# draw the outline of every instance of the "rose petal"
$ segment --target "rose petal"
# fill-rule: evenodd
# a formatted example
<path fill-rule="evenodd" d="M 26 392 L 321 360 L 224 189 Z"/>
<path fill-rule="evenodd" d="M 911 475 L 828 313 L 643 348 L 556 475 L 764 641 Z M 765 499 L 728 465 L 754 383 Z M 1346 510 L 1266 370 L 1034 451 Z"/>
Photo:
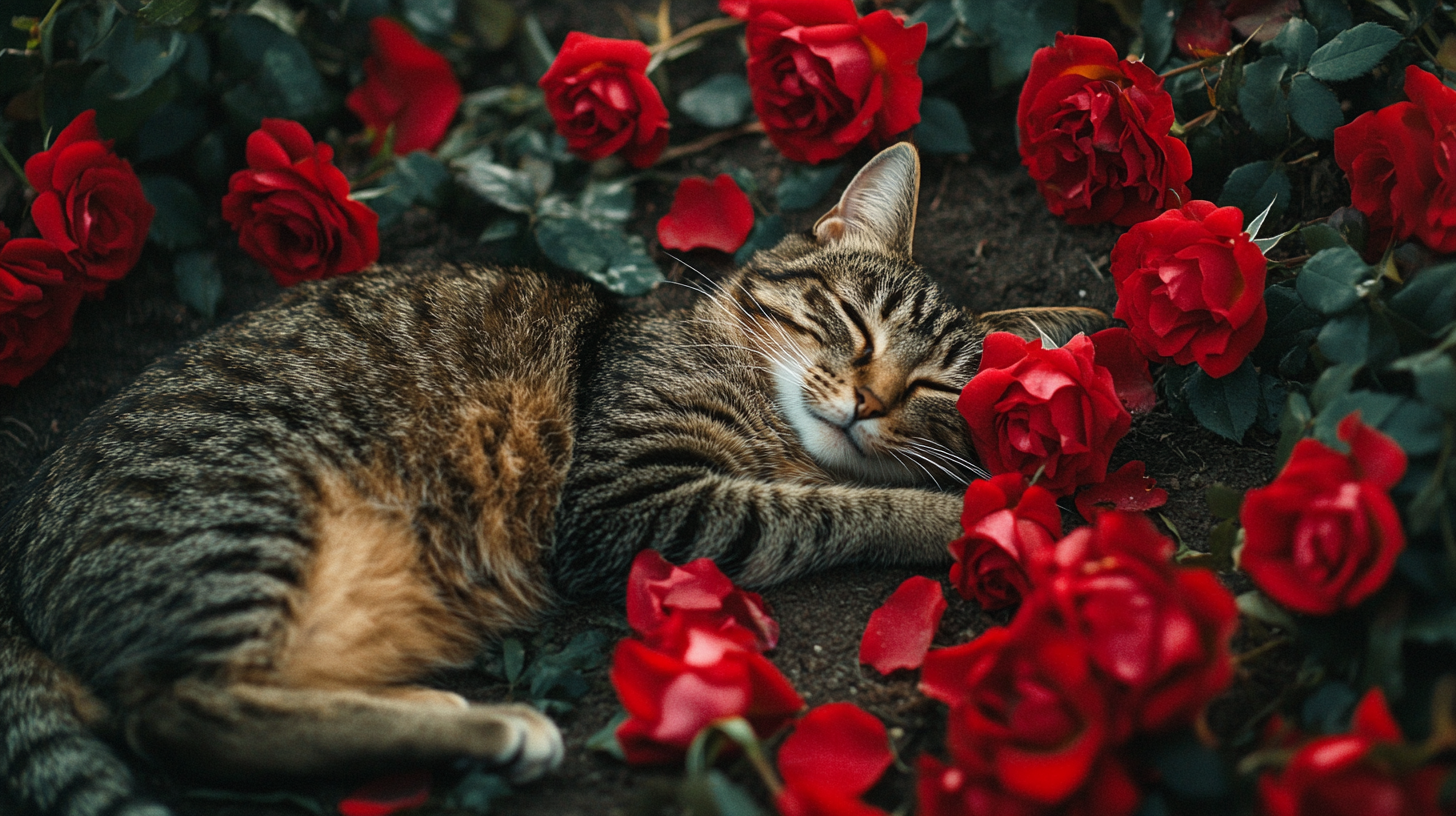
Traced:
<path fill-rule="evenodd" d="M 1079 513 L 1090 522 L 1103 512 L 1110 510 L 1145 511 L 1163 506 L 1168 498 L 1166 490 L 1156 487 L 1156 481 L 1145 476 L 1145 465 L 1142 461 L 1134 460 L 1128 462 L 1101 483 L 1086 487 L 1077 494 L 1075 503 Z"/>
<path fill-rule="evenodd" d="M 344 816 L 386 816 L 402 810 L 419 807 L 425 804 L 430 794 L 431 775 L 428 771 L 418 770 L 393 774 L 376 779 L 360 787 L 338 804 L 338 812 Z"/>
<path fill-rule="evenodd" d="M 701 177 L 687 177 L 678 185 L 670 211 L 658 221 L 657 230 L 659 242 L 666 248 L 684 251 L 699 248 L 709 248 L 731 253 L 741 247 L 752 228 L 754 221 L 753 207 L 748 198 L 729 175 L 721 174 L 711 183 Z"/>
<path fill-rule="evenodd" d="M 839 702 L 818 707 L 805 714 L 779 750 L 778 765 L 785 784 L 796 787 L 829 789 L 851 797 L 858 797 L 870 789 L 893 761 L 886 730 L 880 720 L 851 703 Z"/>
<path fill-rule="evenodd" d="M 1152 410 L 1156 402 L 1156 396 L 1147 358 L 1139 351 L 1130 331 L 1125 328 L 1118 327 L 1099 331 L 1091 336 L 1095 351 L 1094 357 L 1096 364 L 1107 368 L 1112 377 L 1116 394 L 1130 413 L 1137 414 Z"/>
<path fill-rule="evenodd" d="M 861 642 L 859 661 L 871 665 L 882 674 L 888 674 L 898 669 L 917 669 L 924 660 L 942 615 L 947 607 L 940 582 L 923 576 L 914 576 L 902 583 L 885 603 L 872 613 Z"/>

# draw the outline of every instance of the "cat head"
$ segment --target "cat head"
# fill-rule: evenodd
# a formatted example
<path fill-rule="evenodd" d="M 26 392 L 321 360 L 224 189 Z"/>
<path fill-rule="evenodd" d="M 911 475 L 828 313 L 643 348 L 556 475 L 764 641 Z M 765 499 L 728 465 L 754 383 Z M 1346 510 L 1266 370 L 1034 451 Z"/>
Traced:
<path fill-rule="evenodd" d="M 1016 310 L 978 317 L 945 299 L 935 284 L 911 258 L 920 175 L 918 154 L 903 142 L 880 152 L 853 178 L 837 204 L 818 220 L 810 234 L 791 236 L 771 250 L 757 252 L 747 266 L 727 278 L 717 306 L 747 344 L 771 363 L 777 405 L 806 449 L 823 466 L 847 479 L 880 484 L 961 487 L 978 471 L 965 422 L 956 409 L 957 396 L 978 367 L 982 339 L 989 331 L 1006 330 L 1033 337 L 1051 330 L 1057 343 L 1076 333 L 1060 310 Z M 1103 320 L 1106 316 L 1092 310 L 1075 310 Z"/>

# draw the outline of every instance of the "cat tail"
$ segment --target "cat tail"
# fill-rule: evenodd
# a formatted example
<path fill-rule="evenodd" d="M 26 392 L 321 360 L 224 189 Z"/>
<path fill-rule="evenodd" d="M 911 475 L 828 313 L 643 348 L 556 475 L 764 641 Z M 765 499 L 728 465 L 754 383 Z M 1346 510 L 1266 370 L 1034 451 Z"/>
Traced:
<path fill-rule="evenodd" d="M 0 793 L 0 811 L 49 816 L 171 816 L 168 808 L 140 797 L 133 775 L 124 761 L 85 724 L 102 718 L 104 710 L 75 677 L 48 658 L 9 621 L 0 619 L 0 764 L 0 775 L 6 780 L 7 790 Z"/>

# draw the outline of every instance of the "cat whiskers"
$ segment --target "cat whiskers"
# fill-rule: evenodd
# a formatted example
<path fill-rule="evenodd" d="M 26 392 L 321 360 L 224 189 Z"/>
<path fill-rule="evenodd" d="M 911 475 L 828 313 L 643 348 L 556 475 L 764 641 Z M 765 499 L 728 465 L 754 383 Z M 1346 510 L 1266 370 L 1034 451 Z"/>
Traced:
<path fill-rule="evenodd" d="M 721 284 L 669 253 L 669 257 L 673 257 L 715 289 L 716 292 L 695 284 L 675 281 L 670 282 L 699 293 L 723 307 L 726 314 L 732 318 L 746 334 L 758 339 L 775 351 L 799 363 L 801 367 L 797 371 L 776 354 L 763 353 L 765 357 L 788 372 L 798 374 L 812 366 L 810 360 L 790 342 L 786 330 L 769 320 L 779 337 L 776 337 L 765 328 L 765 324 L 729 295 L 727 290 Z M 729 304 L 744 316 L 739 316 L 725 306 Z M 769 319 L 759 304 L 765 320 Z M 751 293 L 745 293 L 756 302 Z"/>
<path fill-rule="evenodd" d="M 892 448 L 888 448 L 884 451 L 889 454 L 893 459 L 904 467 L 907 471 L 913 473 L 910 468 L 911 463 L 921 469 L 931 481 L 938 490 L 942 487 L 935 475 L 923 465 L 914 459 L 905 458 L 900 455 L 902 453 L 908 453 L 908 451 L 897 451 Z"/>
<path fill-rule="evenodd" d="M 966 479 L 963 475 L 952 470 L 925 453 L 910 447 L 900 448 L 901 453 L 911 457 L 915 460 L 924 461 L 948 475 L 956 484 L 968 484 L 970 480 Z M 932 475 L 932 480 L 936 482 L 937 489 L 939 485 Z"/>
<path fill-rule="evenodd" d="M 979 465 L 956 454 L 941 444 L 923 437 L 914 437 L 905 440 L 905 444 L 909 447 L 915 448 L 924 454 L 939 458 L 948 464 L 970 471 L 975 478 L 986 479 L 990 478 L 989 472 Z M 964 484 L 972 480 L 959 477 Z"/>

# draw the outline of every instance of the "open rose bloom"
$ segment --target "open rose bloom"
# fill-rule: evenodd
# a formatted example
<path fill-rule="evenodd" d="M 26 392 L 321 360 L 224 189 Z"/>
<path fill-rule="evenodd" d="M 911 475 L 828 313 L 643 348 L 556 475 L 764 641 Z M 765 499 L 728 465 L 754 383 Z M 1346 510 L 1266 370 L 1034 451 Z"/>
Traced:
<path fill-rule="evenodd" d="M 852 0 L 750 0 L 747 29 L 748 79 L 757 113 L 771 141 L 789 160 L 814 163 L 839 157 L 866 139 L 878 147 L 918 123 L 922 87 L 916 65 L 925 48 L 928 27 L 922 23 L 908 28 L 887 9 L 860 17 Z"/>
<path fill-rule="evenodd" d="M 668 112 L 658 91 L 644 73 L 652 55 L 642 42 L 598 37 L 576 31 L 569 33 L 552 65 L 538 82 L 545 94 L 546 105 L 569 149 L 584 160 L 593 161 L 618 153 L 635 168 L 650 167 L 661 154 L 668 141 Z"/>
<path fill-rule="evenodd" d="M 73 316 L 83 296 L 83 288 L 66 280 L 71 267 L 64 253 L 49 241 L 33 238 L 12 238 L 8 228 L 0 223 L 0 385 L 13 386 L 40 368 L 70 337 Z"/>
<path fill-rule="evenodd" d="M 1172 100 L 1160 77 L 1143 63 L 1119 60 L 1113 47 L 1103 39 L 1058 33 L 1055 46 L 1036 51 L 1018 105 L 1019 148 L 1022 160 L 1053 213 L 1073 224 L 1111 223 L 1126 226 L 1151 218 L 1190 199 L 1186 185 L 1192 174 L 1192 160 L 1186 145 L 1168 133 L 1175 120 Z"/>
<path fill-rule="evenodd" d="M 367 127 L 373 135 L 370 151 L 378 153 L 390 127 L 394 128 L 393 151 L 400 156 L 416 150 L 431 150 L 442 140 L 459 106 L 462 96 L 461 87 L 446 58 L 419 42 L 402 24 L 385 17 L 377 17 L 369 22 L 374 53 L 364 60 L 366 80 L 348 94 L 344 103 Z"/>

